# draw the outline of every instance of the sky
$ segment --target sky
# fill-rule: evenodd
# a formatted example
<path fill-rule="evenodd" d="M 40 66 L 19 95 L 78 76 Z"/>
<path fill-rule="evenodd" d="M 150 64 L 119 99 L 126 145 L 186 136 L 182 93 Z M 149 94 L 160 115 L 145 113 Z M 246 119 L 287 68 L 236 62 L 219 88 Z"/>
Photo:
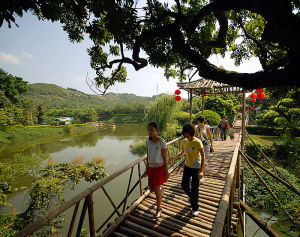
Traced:
<path fill-rule="evenodd" d="M 22 18 L 17 17 L 16 22 L 19 27 L 13 25 L 9 29 L 5 21 L 0 29 L 0 67 L 12 75 L 21 77 L 30 83 L 46 83 L 55 84 L 65 88 L 73 88 L 89 94 L 94 94 L 86 84 L 85 79 L 87 71 L 91 79 L 95 74 L 93 70 L 90 66 L 90 60 L 86 50 L 93 44 L 88 38 L 80 43 L 71 43 L 66 32 L 64 32 L 60 23 L 48 21 L 40 21 L 30 13 L 25 13 Z M 151 96 L 162 93 L 173 94 L 177 88 L 175 79 L 167 80 L 164 76 L 164 69 L 149 66 L 136 72 L 130 64 L 127 68 L 127 73 L 128 81 L 125 83 L 119 83 L 109 89 L 108 92 L 121 93 L 132 93 L 141 96 Z M 233 60 L 227 55 L 224 60 L 222 57 L 215 57 L 208 59 L 217 66 L 223 65 L 225 69 L 240 72 L 255 72 L 262 69 L 257 59 L 251 59 L 244 62 L 239 68 L 234 66 Z M 183 92 L 182 97 L 187 98 L 187 93 Z M 193 79 L 200 79 L 196 75 Z"/>

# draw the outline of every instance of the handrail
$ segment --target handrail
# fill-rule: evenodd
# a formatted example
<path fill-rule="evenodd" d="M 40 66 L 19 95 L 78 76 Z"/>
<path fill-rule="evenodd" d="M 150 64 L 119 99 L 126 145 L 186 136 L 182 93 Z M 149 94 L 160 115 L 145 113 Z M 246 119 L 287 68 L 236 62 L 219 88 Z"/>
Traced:
<path fill-rule="evenodd" d="M 223 232 L 226 216 L 227 214 L 228 216 L 228 211 L 232 211 L 231 208 L 232 207 L 228 208 L 231 201 L 232 196 L 234 196 L 234 193 L 232 187 L 234 187 L 237 176 L 236 174 L 237 170 L 237 162 L 239 165 L 238 159 L 239 153 L 239 149 L 241 142 L 242 134 L 240 131 L 238 142 L 235 148 L 233 155 L 228 173 L 225 182 L 225 187 L 224 187 L 219 206 L 215 219 L 213 226 L 213 228 L 210 236 L 213 237 L 221 237 Z M 228 223 L 231 220 L 227 220 Z M 231 215 L 229 215 L 230 217 L 231 219 Z"/>
<path fill-rule="evenodd" d="M 95 237 L 95 231 L 93 227 L 91 232 L 91 224 L 94 224 L 93 208 L 92 195 L 93 193 L 101 188 L 111 202 L 116 212 L 118 213 L 117 208 L 121 206 L 116 207 L 105 190 L 103 186 L 116 178 L 130 169 L 132 169 L 137 165 L 140 167 L 140 163 L 146 160 L 146 155 L 131 163 L 126 166 L 103 179 L 97 183 L 78 194 L 70 200 L 57 207 L 50 212 L 31 224 L 27 226 L 18 233 L 13 236 L 18 237 L 22 237 L 27 236 L 33 233 L 38 230 L 43 226 L 51 221 L 68 209 L 75 205 L 76 205 L 74 211 L 70 228 L 73 228 L 76 216 L 78 210 L 78 206 L 83 199 L 85 200 L 80 219 L 78 226 L 77 232 L 81 229 L 87 207 L 89 212 L 90 226 L 90 235 Z M 139 172 L 138 183 L 129 191 L 127 188 L 126 199 L 129 195 L 137 185 L 139 182 L 140 184 L 141 196 L 143 196 L 142 191 L 141 177 L 140 168 L 138 170 Z M 173 145 L 173 155 L 174 153 L 174 144 L 179 143 L 183 136 L 176 138 L 169 142 L 167 142 L 167 146 Z M 173 160 L 173 165 L 177 166 Z M 72 229 L 68 231 L 72 233 Z M 130 186 L 130 182 L 128 186 Z"/>

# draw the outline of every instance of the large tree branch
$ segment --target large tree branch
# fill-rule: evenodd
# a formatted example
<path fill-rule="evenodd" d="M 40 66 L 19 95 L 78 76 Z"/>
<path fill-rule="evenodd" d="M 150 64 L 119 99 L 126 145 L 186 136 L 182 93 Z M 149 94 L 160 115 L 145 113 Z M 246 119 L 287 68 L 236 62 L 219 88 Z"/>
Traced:
<path fill-rule="evenodd" d="M 205 78 L 228 84 L 245 88 L 252 89 L 259 87 L 263 87 L 286 86 L 288 85 L 293 86 L 299 86 L 299 81 L 294 75 L 298 75 L 300 72 L 299 68 L 296 69 L 290 68 L 276 70 L 269 72 L 243 73 L 238 73 L 238 72 L 222 70 L 218 68 L 207 60 L 185 43 L 184 37 L 178 25 L 174 24 L 172 27 L 171 36 L 174 49 L 177 52 L 183 57 L 190 62 L 192 62 L 199 71 L 199 75 Z"/>

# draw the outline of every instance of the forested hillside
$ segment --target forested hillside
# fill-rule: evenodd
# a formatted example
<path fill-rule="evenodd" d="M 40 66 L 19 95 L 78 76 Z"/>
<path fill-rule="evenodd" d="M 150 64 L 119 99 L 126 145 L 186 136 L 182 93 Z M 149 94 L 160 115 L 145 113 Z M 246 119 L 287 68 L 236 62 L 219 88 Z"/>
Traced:
<path fill-rule="evenodd" d="M 136 102 L 150 102 L 155 98 L 147 97 L 137 96 L 133 94 L 121 93 L 122 94 L 109 93 L 103 96 L 89 95 L 75 89 L 69 88 L 65 89 L 59 86 L 53 84 L 39 83 L 28 85 L 28 92 L 20 96 L 21 100 L 26 101 L 32 101 L 42 106 L 46 109 L 55 108 L 70 108 L 92 106 L 97 106 L 110 107 L 117 104 L 130 104 Z"/>

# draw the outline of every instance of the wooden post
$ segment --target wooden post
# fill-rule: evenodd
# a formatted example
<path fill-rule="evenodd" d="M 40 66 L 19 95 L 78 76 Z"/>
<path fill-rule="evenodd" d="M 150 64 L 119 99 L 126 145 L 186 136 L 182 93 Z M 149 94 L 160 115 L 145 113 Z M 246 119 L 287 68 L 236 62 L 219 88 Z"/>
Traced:
<path fill-rule="evenodd" d="M 192 97 L 193 99 L 192 93 L 192 89 L 190 89 L 190 116 L 189 119 L 191 125 L 192 123 Z"/>
<path fill-rule="evenodd" d="M 79 237 L 81 235 L 81 231 L 83 224 L 83 223 L 85 216 L 88 204 L 88 200 L 87 197 L 86 197 L 83 205 L 81 214 L 77 229 L 76 236 L 77 237 Z"/>
<path fill-rule="evenodd" d="M 141 178 L 141 176 L 140 163 L 138 163 L 138 173 L 139 177 L 140 189 L 140 196 L 142 196 L 143 192 L 143 188 Z"/>
<path fill-rule="evenodd" d="M 89 225 L 90 233 L 90 237 L 94 237 L 96 236 L 95 227 L 94 212 L 93 199 L 92 194 L 93 196 L 92 192 L 88 197 L 88 209 Z"/>
<path fill-rule="evenodd" d="M 245 95 L 245 90 L 243 90 L 242 105 L 242 139 L 241 148 L 242 152 L 244 150 L 245 140 L 245 135 L 246 137 L 245 130 L 245 100 L 246 102 Z"/>
<path fill-rule="evenodd" d="M 71 237 L 72 235 L 72 234 L 76 218 L 77 215 L 80 202 L 80 201 L 77 203 L 76 203 L 73 214 L 71 222 L 68 233 L 68 235 L 66 236 Z"/>
<path fill-rule="evenodd" d="M 247 215 L 265 232 L 268 236 L 279 237 L 279 235 L 268 226 L 266 222 L 265 222 L 260 218 L 254 214 L 254 213 L 250 208 L 250 207 L 245 204 L 245 203 L 241 201 L 240 204 L 241 208 L 247 211 Z"/>
<path fill-rule="evenodd" d="M 126 194 L 123 208 L 122 213 L 124 213 L 126 207 L 128 195 L 129 190 L 131 182 L 133 171 L 134 167 L 132 167 L 131 170 L 130 176 L 129 180 Z"/>
<path fill-rule="evenodd" d="M 202 98 L 202 115 L 204 115 L 204 93 L 203 91 Z"/>
<path fill-rule="evenodd" d="M 121 215 L 118 209 L 115 205 L 111 198 L 104 187 L 101 187 L 107 197 L 114 208 L 118 215 L 118 216 L 122 216 Z"/>

